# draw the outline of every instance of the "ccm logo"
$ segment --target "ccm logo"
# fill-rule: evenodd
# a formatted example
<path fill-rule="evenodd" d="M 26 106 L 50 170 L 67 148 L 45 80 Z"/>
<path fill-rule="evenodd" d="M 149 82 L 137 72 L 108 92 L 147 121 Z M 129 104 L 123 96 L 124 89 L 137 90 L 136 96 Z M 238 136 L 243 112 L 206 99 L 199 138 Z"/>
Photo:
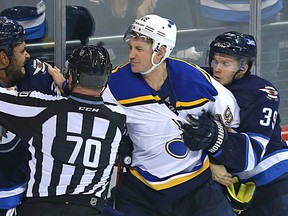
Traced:
<path fill-rule="evenodd" d="M 79 107 L 79 110 L 83 111 L 92 112 L 98 112 L 99 110 L 99 109 L 88 107 Z"/>

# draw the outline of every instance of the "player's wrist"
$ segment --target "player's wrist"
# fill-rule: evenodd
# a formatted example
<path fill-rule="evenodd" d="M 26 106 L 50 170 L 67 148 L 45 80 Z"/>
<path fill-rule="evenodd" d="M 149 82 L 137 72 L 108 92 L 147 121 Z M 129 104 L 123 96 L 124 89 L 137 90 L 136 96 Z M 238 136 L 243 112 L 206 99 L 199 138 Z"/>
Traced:
<path fill-rule="evenodd" d="M 224 146 L 228 138 L 228 134 L 226 130 L 220 122 L 216 121 L 214 121 L 215 126 L 216 130 L 214 141 L 212 143 L 207 149 L 208 152 L 213 155 L 219 152 Z"/>
<path fill-rule="evenodd" d="M 61 88 L 61 89 L 63 93 L 67 84 L 67 80 L 64 80 L 62 83 Z"/>
<path fill-rule="evenodd" d="M 70 91 L 71 93 L 69 85 L 67 80 L 66 79 L 62 82 L 61 87 L 61 92 L 63 96 L 65 96 L 70 95 Z"/>

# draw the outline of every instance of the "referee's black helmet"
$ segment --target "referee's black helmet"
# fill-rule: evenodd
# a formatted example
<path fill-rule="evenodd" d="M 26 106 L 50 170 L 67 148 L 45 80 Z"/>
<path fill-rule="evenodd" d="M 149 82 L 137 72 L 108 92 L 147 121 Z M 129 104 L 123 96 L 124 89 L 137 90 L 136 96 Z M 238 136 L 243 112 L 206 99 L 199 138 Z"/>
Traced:
<path fill-rule="evenodd" d="M 108 51 L 102 46 L 87 45 L 76 49 L 72 52 L 68 61 L 68 69 L 72 75 L 72 84 L 80 84 L 87 87 L 94 88 L 103 88 L 107 84 L 109 77 L 111 73 L 112 67 Z"/>
<path fill-rule="evenodd" d="M 11 57 L 13 54 L 13 48 L 18 45 L 25 41 L 25 33 L 24 28 L 15 21 L 8 19 L 5 17 L 0 17 L 0 51 L 4 50 L 8 56 L 9 57 Z"/>

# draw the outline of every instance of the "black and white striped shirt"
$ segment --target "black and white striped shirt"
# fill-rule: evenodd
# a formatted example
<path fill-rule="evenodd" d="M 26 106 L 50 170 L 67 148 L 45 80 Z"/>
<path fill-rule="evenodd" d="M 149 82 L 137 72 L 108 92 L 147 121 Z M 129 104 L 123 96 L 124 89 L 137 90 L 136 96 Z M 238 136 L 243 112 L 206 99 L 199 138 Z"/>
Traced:
<path fill-rule="evenodd" d="M 27 141 L 29 150 L 31 157 L 29 164 L 30 173 L 27 188 L 27 197 L 45 197 L 65 195 L 84 194 L 95 194 L 96 196 L 104 198 L 106 194 L 118 148 L 124 129 L 126 118 L 122 109 L 115 105 L 106 105 L 101 98 L 90 97 L 78 94 L 73 94 L 68 98 L 47 95 L 37 92 L 23 92 L 9 91 L 0 87 L 0 124 L 9 130 L 21 137 L 23 141 Z"/>

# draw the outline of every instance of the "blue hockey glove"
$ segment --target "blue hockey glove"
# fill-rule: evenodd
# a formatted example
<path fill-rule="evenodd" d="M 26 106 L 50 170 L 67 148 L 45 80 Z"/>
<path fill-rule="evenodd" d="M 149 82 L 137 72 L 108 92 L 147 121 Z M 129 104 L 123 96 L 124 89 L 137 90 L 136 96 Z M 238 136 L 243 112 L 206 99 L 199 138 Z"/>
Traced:
<path fill-rule="evenodd" d="M 186 146 L 191 150 L 206 150 L 210 153 L 213 154 L 219 151 L 224 145 L 228 137 L 228 133 L 221 124 L 220 122 L 212 120 L 210 113 L 204 113 L 200 116 L 188 115 L 187 118 L 189 124 L 182 125 L 182 129 L 184 130 L 183 136 Z"/>

